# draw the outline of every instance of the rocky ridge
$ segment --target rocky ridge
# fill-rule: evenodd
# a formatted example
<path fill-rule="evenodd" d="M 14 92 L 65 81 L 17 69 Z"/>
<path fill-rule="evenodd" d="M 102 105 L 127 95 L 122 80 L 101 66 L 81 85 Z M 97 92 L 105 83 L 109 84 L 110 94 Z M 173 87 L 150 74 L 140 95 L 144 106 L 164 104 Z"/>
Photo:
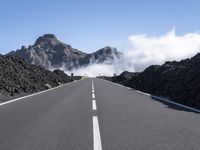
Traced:
<path fill-rule="evenodd" d="M 66 83 L 71 82 L 75 79 L 71 77 L 70 77 L 63 72 L 64 71 L 56 70 L 52 72 L 44 69 L 44 68 L 26 63 L 24 60 L 15 56 L 6 56 L 0 55 L 0 101 L 5 101 L 12 98 L 37 92 L 50 88 Z"/>
<path fill-rule="evenodd" d="M 167 62 L 160 66 L 161 65 L 153 65 L 147 68 L 142 72 L 138 73 L 123 72 L 121 75 L 114 77 L 108 78 L 104 77 L 104 78 L 114 82 L 120 83 L 126 86 L 145 92 L 158 96 L 167 98 L 176 102 L 200 109 L 200 53 L 199 53 L 193 57 L 192 58 L 183 60 L 179 62 L 175 61 L 169 62 Z"/>
<path fill-rule="evenodd" d="M 17 56 L 22 58 L 26 60 L 26 62 L 40 66 L 41 66 L 47 69 L 53 69 L 62 67 L 66 70 L 70 70 L 96 63 L 111 63 L 117 59 L 123 56 L 123 54 L 116 49 L 111 47 L 106 47 L 99 50 L 93 53 L 89 54 L 85 53 L 73 48 L 69 45 L 62 42 L 57 39 L 55 35 L 51 34 L 46 34 L 38 38 L 34 44 L 27 47 L 23 46 L 19 49 L 18 50 L 9 52 L 7 55 Z"/>

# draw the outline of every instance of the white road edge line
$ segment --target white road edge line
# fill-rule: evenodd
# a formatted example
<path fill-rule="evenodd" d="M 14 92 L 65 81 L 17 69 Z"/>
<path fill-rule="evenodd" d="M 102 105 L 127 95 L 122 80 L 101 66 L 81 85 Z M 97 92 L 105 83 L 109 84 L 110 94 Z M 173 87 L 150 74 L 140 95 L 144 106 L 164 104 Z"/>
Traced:
<path fill-rule="evenodd" d="M 98 117 L 97 116 L 93 116 L 93 140 L 94 150 L 102 150 L 101 138 L 100 133 L 99 126 Z"/>
<path fill-rule="evenodd" d="M 94 99 L 92 102 L 92 108 L 93 110 L 97 110 L 96 101 Z"/>
<path fill-rule="evenodd" d="M 150 97 L 153 97 L 166 102 L 179 106 L 183 108 L 185 108 L 189 110 L 191 110 L 195 112 L 200 113 L 200 110 L 187 106 L 182 104 L 178 103 L 168 100 L 167 99 L 152 95 L 148 93 L 143 92 L 138 90 L 136 90 L 132 88 L 121 85 L 104 79 L 100 79 L 105 81 L 107 81 L 105 82 L 111 83 L 120 87 L 122 87 L 130 90 L 131 89 L 135 90 L 137 92 Z"/>
<path fill-rule="evenodd" d="M 143 94 L 147 96 L 151 96 L 152 95 L 138 90 L 134 90 L 137 92 Z"/>
<path fill-rule="evenodd" d="M 125 88 L 130 90 L 131 89 L 133 88 L 127 87 L 126 86 L 116 83 L 115 83 L 111 81 L 109 81 L 105 79 L 100 79 L 105 81 L 107 81 L 105 82 L 111 83 L 120 87 Z"/>
<path fill-rule="evenodd" d="M 181 104 L 168 100 L 167 99 L 155 96 L 152 95 L 153 98 L 156 98 L 162 101 L 163 101 L 176 105 L 187 109 L 190 110 L 200 113 L 200 110 L 193 108 L 190 107 L 185 105 Z"/>
<path fill-rule="evenodd" d="M 0 103 L 0 106 L 8 104 L 16 101 L 24 99 L 30 97 L 41 94 L 47 92 L 51 91 L 58 88 L 69 85 L 70 84 L 78 82 L 75 80 L 75 81 L 61 85 L 50 89 L 39 92 L 25 96 L 21 97 L 11 100 L 5 101 L 7 102 Z M 79 79 L 81 80 L 77 80 L 80 81 L 85 79 Z"/>

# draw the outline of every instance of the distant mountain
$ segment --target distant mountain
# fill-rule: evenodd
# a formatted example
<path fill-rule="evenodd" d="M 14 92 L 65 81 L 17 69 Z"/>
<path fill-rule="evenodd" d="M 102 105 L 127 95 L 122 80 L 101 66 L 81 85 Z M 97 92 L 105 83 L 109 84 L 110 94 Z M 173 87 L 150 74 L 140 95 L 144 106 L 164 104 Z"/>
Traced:
<path fill-rule="evenodd" d="M 20 47 L 22 48 L 15 51 L 12 51 L 5 55 L 11 55 L 18 56 L 26 60 L 26 62 L 40 66 L 41 66 L 47 69 L 64 67 L 65 69 L 69 70 L 80 67 L 95 63 L 111 63 L 122 56 L 123 54 L 116 49 L 111 47 L 106 47 L 99 50 L 91 54 L 89 54 L 85 53 L 73 48 L 69 45 L 62 42 L 57 39 L 55 35 L 51 34 L 45 34 L 37 39 L 34 45 L 29 46 L 28 48 L 24 46 Z"/>
<path fill-rule="evenodd" d="M 126 85 L 135 89 L 155 95 L 168 98 L 177 102 L 190 106 L 200 109 L 200 53 L 199 53 L 193 57 L 192 58 L 183 60 L 178 62 L 178 61 L 167 62 L 160 66 L 161 65 L 154 65 L 150 66 L 147 68 L 142 72 L 138 73 L 124 72 L 120 75 L 115 77 L 109 78 L 111 77 L 103 77 L 106 79 Z"/>
<path fill-rule="evenodd" d="M 75 79 L 80 79 L 77 77 L 71 77 L 65 74 L 63 71 L 59 70 L 55 70 L 52 72 L 43 68 L 43 67 L 38 66 L 26 63 L 24 60 L 18 57 L 12 56 L 6 56 L 0 55 L 0 102 L 5 101 L 12 98 L 17 97 L 44 90 L 53 87 L 69 82 L 73 81 Z"/>

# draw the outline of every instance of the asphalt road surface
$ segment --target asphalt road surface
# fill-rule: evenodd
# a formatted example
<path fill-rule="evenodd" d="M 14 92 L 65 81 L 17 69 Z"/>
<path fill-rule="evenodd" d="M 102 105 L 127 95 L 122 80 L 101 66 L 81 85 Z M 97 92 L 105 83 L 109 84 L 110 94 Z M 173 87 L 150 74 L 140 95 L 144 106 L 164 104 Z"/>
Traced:
<path fill-rule="evenodd" d="M 0 150 L 200 150 L 200 115 L 188 109 L 154 99 L 149 96 L 124 87 L 119 86 L 105 80 L 88 78 L 39 94 L 5 104 L 0 106 Z"/>

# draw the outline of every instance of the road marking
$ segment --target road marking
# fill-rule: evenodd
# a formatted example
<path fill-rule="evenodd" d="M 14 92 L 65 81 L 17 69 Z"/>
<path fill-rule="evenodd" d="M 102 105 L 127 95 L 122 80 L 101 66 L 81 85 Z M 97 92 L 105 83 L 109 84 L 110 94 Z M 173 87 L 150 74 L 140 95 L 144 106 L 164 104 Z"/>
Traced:
<path fill-rule="evenodd" d="M 92 78 L 92 90 L 94 90 L 94 83 Z"/>
<path fill-rule="evenodd" d="M 132 88 L 122 85 L 118 83 L 115 83 L 111 81 L 109 81 L 105 79 L 100 79 L 105 81 L 107 81 L 105 82 L 111 83 L 120 87 L 125 88 L 131 90 Z"/>
<path fill-rule="evenodd" d="M 93 110 L 97 110 L 96 101 L 94 99 L 92 102 L 92 106 Z"/>
<path fill-rule="evenodd" d="M 185 105 L 181 104 L 168 100 L 167 99 L 155 96 L 152 95 L 153 98 L 156 98 L 162 101 L 164 101 L 178 106 L 188 109 L 188 110 L 192 110 L 192 111 L 200 113 L 200 110 L 193 108 L 190 107 Z"/>
<path fill-rule="evenodd" d="M 70 84 L 72 84 L 78 82 L 82 80 L 83 80 L 85 79 L 80 79 L 80 80 L 67 83 L 53 88 L 42 91 L 35 93 L 25 96 L 21 97 L 11 100 L 5 101 L 7 102 L 0 103 L 0 106 L 5 105 L 10 103 L 15 102 L 19 100 L 23 100 L 23 99 L 37 95 L 48 92 L 54 90 L 58 88 L 60 88 L 64 86 L 66 86 Z"/>
<path fill-rule="evenodd" d="M 138 90 L 134 90 L 137 92 L 143 94 L 147 96 L 151 96 L 152 95 Z"/>
<path fill-rule="evenodd" d="M 92 78 L 92 98 L 94 99 L 95 98 L 94 89 L 94 83 Z"/>
<path fill-rule="evenodd" d="M 93 92 L 92 94 L 92 98 L 94 99 L 95 98 L 95 94 Z"/>
<path fill-rule="evenodd" d="M 93 116 L 93 138 L 94 150 L 102 150 L 101 138 L 100 133 L 99 126 L 98 117 L 97 116 Z"/>
<path fill-rule="evenodd" d="M 138 90 L 136 90 L 132 88 L 121 85 L 117 83 L 112 82 L 104 79 L 100 79 L 105 81 L 107 81 L 105 82 L 111 83 L 120 87 L 122 87 L 130 90 L 131 89 L 135 90 L 136 92 L 140 93 L 149 97 L 153 97 L 158 99 L 162 101 L 163 101 L 176 105 L 180 107 L 185 108 L 189 110 L 191 110 L 195 112 L 200 113 L 200 110 L 187 106 L 176 102 L 174 102 L 170 100 L 156 96 L 152 95 L 148 93 L 143 92 Z"/>

